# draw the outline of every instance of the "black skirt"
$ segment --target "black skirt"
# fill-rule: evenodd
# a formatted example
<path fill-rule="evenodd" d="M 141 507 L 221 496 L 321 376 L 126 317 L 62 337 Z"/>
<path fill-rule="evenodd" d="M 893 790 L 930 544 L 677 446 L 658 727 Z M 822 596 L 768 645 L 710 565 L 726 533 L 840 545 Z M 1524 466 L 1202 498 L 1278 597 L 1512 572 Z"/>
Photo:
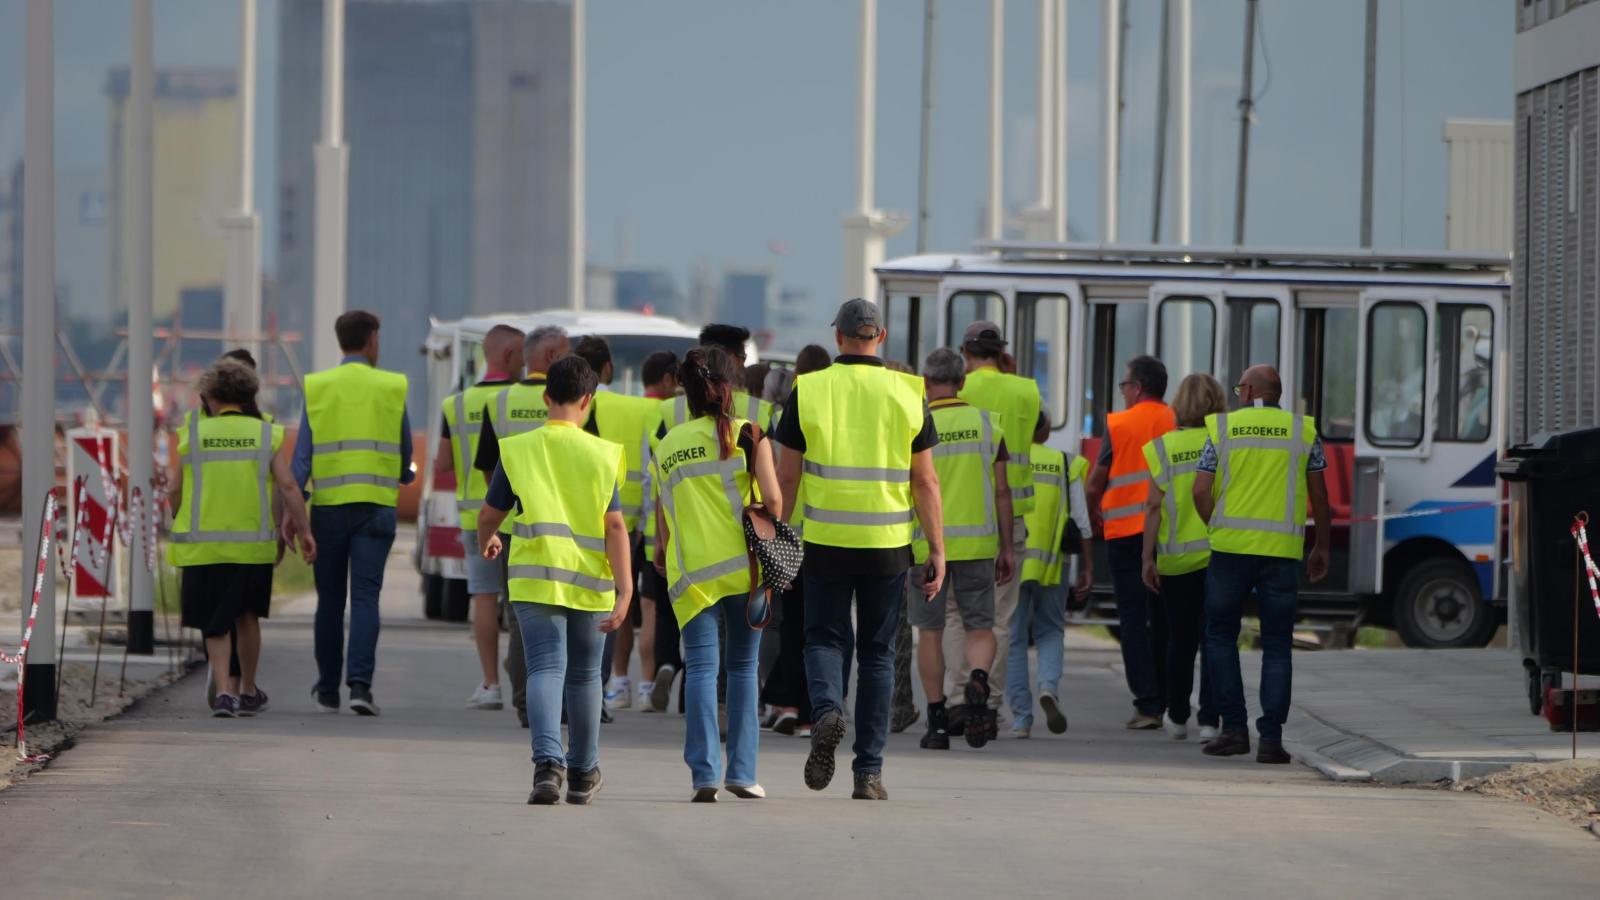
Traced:
<path fill-rule="evenodd" d="M 265 619 L 269 613 L 274 566 L 270 564 L 248 564 L 223 563 L 183 567 L 181 592 L 182 626 L 199 629 L 206 637 L 216 637 L 229 633 L 236 620 L 247 612 Z"/>

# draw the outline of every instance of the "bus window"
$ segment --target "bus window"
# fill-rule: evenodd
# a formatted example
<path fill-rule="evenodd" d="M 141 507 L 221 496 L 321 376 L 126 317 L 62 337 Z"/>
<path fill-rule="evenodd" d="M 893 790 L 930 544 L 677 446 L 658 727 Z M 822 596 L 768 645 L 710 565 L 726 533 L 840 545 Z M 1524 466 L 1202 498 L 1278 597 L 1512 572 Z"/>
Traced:
<path fill-rule="evenodd" d="M 1402 302 L 1382 302 L 1373 306 L 1369 312 L 1365 426 L 1368 440 L 1377 446 L 1402 448 L 1416 446 L 1422 441 L 1426 387 L 1426 314 L 1420 305 Z"/>
<path fill-rule="evenodd" d="M 1247 368 L 1253 365 L 1279 366 L 1279 341 L 1280 307 L 1276 301 L 1268 299 L 1245 299 L 1229 298 L 1228 303 L 1228 358 L 1222 374 L 1225 379 L 1235 379 Z"/>
<path fill-rule="evenodd" d="M 1211 302 L 1205 298 L 1175 297 L 1162 300 L 1159 307 L 1156 355 L 1167 367 L 1169 390 L 1174 390 L 1184 377 L 1195 372 L 1211 373 L 1213 366 L 1213 350 L 1215 343 L 1215 311 Z"/>
<path fill-rule="evenodd" d="M 1355 428 L 1358 322 L 1356 309 L 1349 307 L 1315 308 L 1302 308 L 1299 342 L 1302 354 L 1299 367 L 1299 385 L 1296 412 L 1316 418 L 1320 436 L 1333 441 L 1348 441 L 1355 437 Z"/>
<path fill-rule="evenodd" d="M 1018 361 L 1018 374 L 1033 378 L 1038 384 L 1041 396 L 1041 409 L 1048 414 L 1052 429 L 1061 428 L 1066 424 L 1067 406 L 1066 390 L 1068 377 L 1070 306 L 1069 297 L 1057 294 L 1018 293 L 1017 297 L 1018 313 L 1017 335 L 1012 347 Z"/>
<path fill-rule="evenodd" d="M 1005 305 L 1004 300 L 1000 293 L 985 291 L 962 291 L 954 294 L 949 298 L 947 325 L 948 344 L 958 349 L 968 326 L 977 321 L 991 321 L 999 325 L 1003 336 L 1006 334 Z"/>
<path fill-rule="evenodd" d="M 886 300 L 885 318 L 888 335 L 884 349 L 886 359 L 904 362 L 919 369 L 921 361 L 934 347 L 936 339 L 936 320 L 924 296 L 898 293 L 891 293 Z"/>
<path fill-rule="evenodd" d="M 1436 349 L 1440 367 L 1438 414 L 1435 439 L 1445 441 L 1480 442 L 1489 438 L 1491 421 L 1493 322 L 1491 309 L 1475 305 L 1439 304 L 1438 308 L 1438 330 Z"/>
<path fill-rule="evenodd" d="M 1085 379 L 1083 405 L 1085 419 L 1082 431 L 1084 437 L 1099 437 L 1105 434 L 1105 417 L 1110 412 L 1121 408 L 1120 393 L 1117 389 L 1129 360 L 1145 352 L 1145 339 L 1149 305 L 1142 302 L 1097 303 L 1092 307 L 1091 360 Z"/>

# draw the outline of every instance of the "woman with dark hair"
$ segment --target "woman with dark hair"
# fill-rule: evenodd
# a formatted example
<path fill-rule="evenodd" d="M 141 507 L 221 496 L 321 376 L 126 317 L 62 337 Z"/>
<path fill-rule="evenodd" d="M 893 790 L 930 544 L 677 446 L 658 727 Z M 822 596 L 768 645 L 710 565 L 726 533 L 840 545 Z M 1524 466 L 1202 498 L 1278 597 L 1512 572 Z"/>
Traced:
<path fill-rule="evenodd" d="M 757 799 L 766 795 L 755 777 L 759 731 L 757 711 L 757 661 L 760 632 L 749 624 L 749 608 L 754 587 L 744 532 L 744 507 L 759 497 L 774 516 L 781 517 L 783 504 L 770 448 L 758 425 L 732 416 L 733 399 L 741 374 L 732 355 L 714 347 L 689 351 L 679 372 L 691 419 L 671 429 L 656 448 L 655 477 L 661 491 L 655 564 L 671 586 L 673 612 L 682 631 L 685 663 L 686 732 L 684 757 L 693 777 L 693 802 L 715 802 L 721 784 L 737 797 Z M 719 740 L 716 687 L 719 664 L 719 631 L 725 634 L 728 732 L 726 773 L 724 778 Z"/>

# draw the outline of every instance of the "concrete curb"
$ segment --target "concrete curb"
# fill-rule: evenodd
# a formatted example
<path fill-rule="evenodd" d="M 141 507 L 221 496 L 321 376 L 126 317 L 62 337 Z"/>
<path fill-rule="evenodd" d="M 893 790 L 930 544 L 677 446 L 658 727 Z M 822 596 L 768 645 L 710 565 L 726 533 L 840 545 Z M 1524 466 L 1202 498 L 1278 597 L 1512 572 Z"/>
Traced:
<path fill-rule="evenodd" d="M 1299 707 L 1294 707 L 1285 732 L 1285 743 L 1292 756 L 1332 780 L 1392 784 L 1451 782 L 1484 776 L 1520 763 L 1538 762 L 1538 756 L 1528 752 L 1504 751 L 1408 754 L 1367 736 L 1345 730 Z"/>

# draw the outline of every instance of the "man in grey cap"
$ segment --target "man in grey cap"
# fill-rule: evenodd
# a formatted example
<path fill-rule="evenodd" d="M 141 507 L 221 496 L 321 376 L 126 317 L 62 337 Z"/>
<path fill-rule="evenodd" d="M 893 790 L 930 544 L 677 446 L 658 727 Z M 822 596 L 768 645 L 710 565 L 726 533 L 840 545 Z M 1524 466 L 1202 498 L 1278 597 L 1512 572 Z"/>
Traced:
<path fill-rule="evenodd" d="M 842 305 L 834 321 L 839 354 L 831 367 L 798 377 L 772 437 L 782 448 L 778 468 L 782 495 L 794 499 L 790 520 L 804 523 L 805 659 L 814 728 L 804 774 L 808 788 L 826 789 L 834 774 L 834 752 L 846 732 L 842 712 L 845 661 L 854 643 L 858 676 L 855 718 L 854 799 L 887 800 L 881 774 L 890 716 L 896 625 L 901 614 L 915 522 L 919 522 L 929 545 L 928 562 L 917 574 L 927 597 L 938 596 L 945 574 L 941 503 L 931 452 L 938 439 L 918 378 L 886 369 L 879 355 L 886 333 L 876 304 L 858 298 Z M 856 605 L 856 633 L 852 634 L 851 599 Z"/>

